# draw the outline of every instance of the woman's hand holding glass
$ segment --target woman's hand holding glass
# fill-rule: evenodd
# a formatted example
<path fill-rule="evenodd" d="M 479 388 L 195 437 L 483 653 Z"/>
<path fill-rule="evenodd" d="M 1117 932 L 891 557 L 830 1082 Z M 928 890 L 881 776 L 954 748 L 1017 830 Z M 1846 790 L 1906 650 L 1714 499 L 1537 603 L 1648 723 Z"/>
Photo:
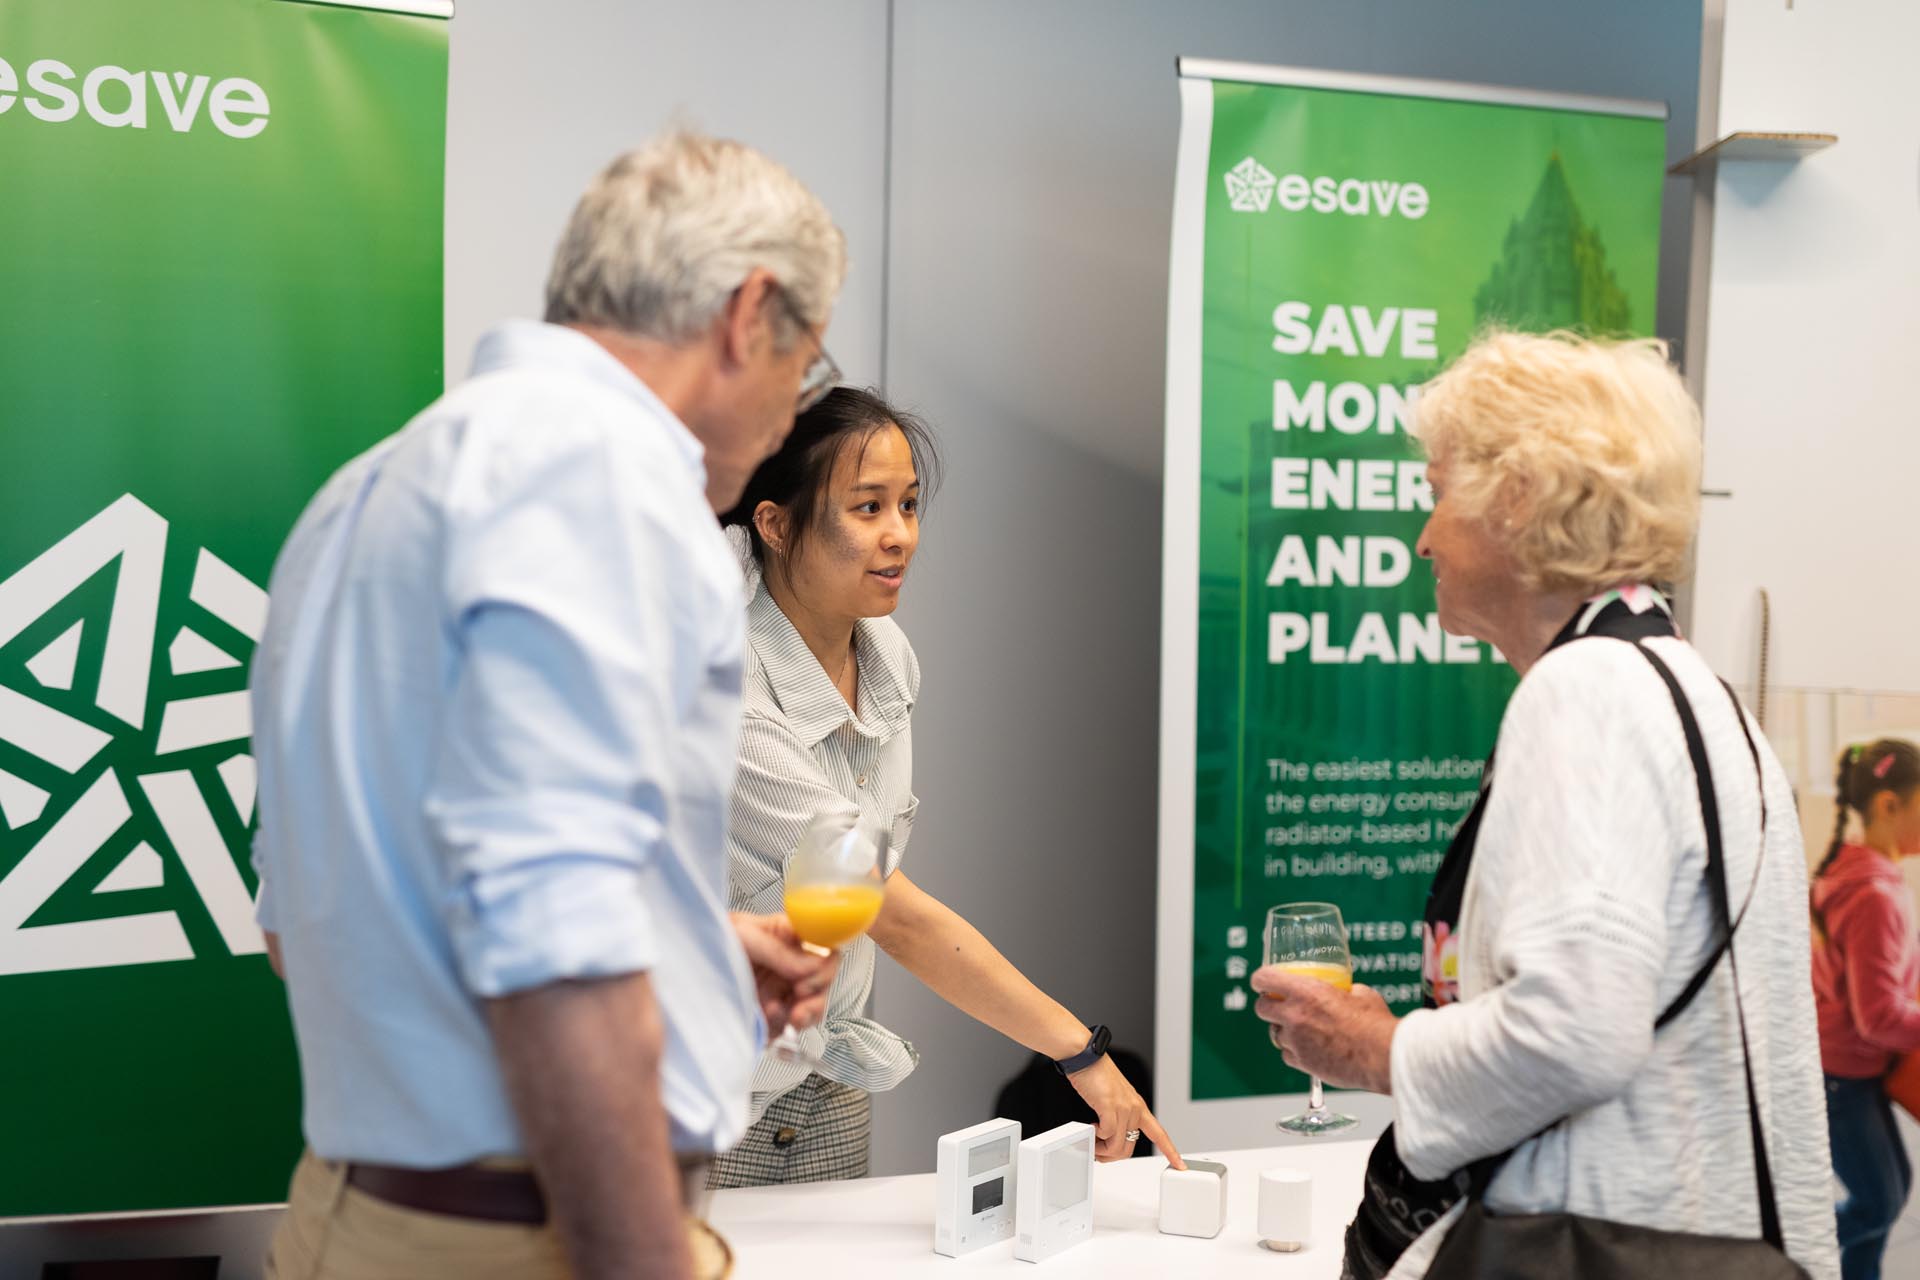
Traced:
<path fill-rule="evenodd" d="M 1284 1131 L 1311 1135 L 1341 1130 L 1357 1123 L 1354 1118 L 1327 1109 L 1322 1094 L 1322 1080 L 1384 1093 L 1388 1091 L 1390 1043 L 1396 1020 L 1379 995 L 1366 987 L 1353 988 L 1345 925 L 1336 906 L 1304 902 L 1270 910 L 1266 933 L 1266 966 L 1254 974 L 1250 985 L 1264 997 L 1256 1004 L 1257 1015 L 1270 1024 L 1269 1036 L 1289 1066 L 1308 1072 L 1311 1078 L 1309 1108 L 1276 1124 Z"/>

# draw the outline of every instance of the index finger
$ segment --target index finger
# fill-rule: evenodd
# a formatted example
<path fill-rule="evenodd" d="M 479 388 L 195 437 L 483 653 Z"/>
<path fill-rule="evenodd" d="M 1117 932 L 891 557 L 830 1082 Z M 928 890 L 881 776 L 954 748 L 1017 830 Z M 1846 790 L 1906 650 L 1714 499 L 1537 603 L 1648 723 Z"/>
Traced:
<path fill-rule="evenodd" d="M 1186 1165 L 1181 1155 L 1164 1129 L 1149 1111 L 1140 1119 L 1140 1127 L 1144 1134 L 1154 1142 L 1156 1149 L 1167 1158 L 1171 1167 L 1178 1170 L 1184 1170 Z"/>
<path fill-rule="evenodd" d="M 1351 993 L 1354 995 L 1373 999 L 1383 1006 L 1388 1004 L 1384 995 L 1378 990 L 1368 985 L 1356 982 L 1351 989 Z"/>
<path fill-rule="evenodd" d="M 1278 965 L 1267 965 L 1255 971 L 1248 983 L 1253 990 L 1265 995 L 1276 995 L 1281 998 L 1327 986 L 1321 980 L 1286 969 Z"/>

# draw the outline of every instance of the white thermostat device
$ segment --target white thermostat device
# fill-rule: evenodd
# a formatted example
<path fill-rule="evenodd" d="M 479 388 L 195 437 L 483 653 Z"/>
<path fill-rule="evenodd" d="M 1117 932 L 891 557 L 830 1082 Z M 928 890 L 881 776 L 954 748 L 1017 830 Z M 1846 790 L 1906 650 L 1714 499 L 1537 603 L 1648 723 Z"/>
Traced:
<path fill-rule="evenodd" d="M 1090 1238 L 1092 1227 L 1092 1183 L 1095 1136 L 1093 1125 L 1074 1121 L 1023 1141 L 1019 1147 L 1015 1258 L 1036 1263 Z"/>
<path fill-rule="evenodd" d="M 934 1251 L 954 1258 L 1009 1238 L 1014 1234 L 1017 1175 L 1016 1155 L 1021 1141 L 1021 1127 L 1017 1121 L 997 1119 L 944 1135 L 938 1141 L 936 1167 L 937 1196 Z"/>

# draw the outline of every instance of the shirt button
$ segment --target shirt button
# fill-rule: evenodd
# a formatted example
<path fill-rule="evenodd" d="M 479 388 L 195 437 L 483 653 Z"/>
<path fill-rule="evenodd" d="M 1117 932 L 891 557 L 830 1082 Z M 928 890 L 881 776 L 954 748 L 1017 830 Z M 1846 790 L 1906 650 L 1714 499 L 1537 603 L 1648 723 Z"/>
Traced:
<path fill-rule="evenodd" d="M 870 775 L 863 773 L 856 778 L 856 785 L 862 787 L 866 787 Z"/>
<path fill-rule="evenodd" d="M 773 1137 L 773 1145 L 777 1148 L 784 1149 L 790 1147 L 798 1137 L 798 1132 L 793 1126 L 782 1126 Z"/>

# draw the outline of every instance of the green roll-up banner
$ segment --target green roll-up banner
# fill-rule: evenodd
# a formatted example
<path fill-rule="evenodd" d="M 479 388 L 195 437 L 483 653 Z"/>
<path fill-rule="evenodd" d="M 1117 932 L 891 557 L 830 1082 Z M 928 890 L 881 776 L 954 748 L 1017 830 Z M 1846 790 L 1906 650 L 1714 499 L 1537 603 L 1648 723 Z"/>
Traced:
<path fill-rule="evenodd" d="M 1662 106 L 1190 61 L 1182 63 L 1183 126 L 1177 190 L 1169 342 L 1159 1073 L 1162 1090 L 1191 1104 L 1298 1091 L 1306 1082 L 1283 1066 L 1253 1014 L 1246 976 L 1261 963 L 1265 910 L 1288 901 L 1333 901 L 1348 919 L 1358 981 L 1377 986 L 1400 1011 L 1419 1003 L 1423 944 L 1448 961 L 1448 939 L 1423 940 L 1419 924 L 1433 871 L 1474 794 L 1514 675 L 1488 647 L 1439 630 L 1430 574 L 1413 551 L 1431 501 L 1420 452 L 1405 432 L 1414 391 L 1486 325 L 1642 334 L 1653 331 L 1665 136 Z"/>
<path fill-rule="evenodd" d="M 255 884 L 247 856 L 255 792 L 245 680 L 274 556 L 299 510 L 332 470 L 426 405 L 442 388 L 442 234 L 448 26 L 424 3 L 405 14 L 275 0 L 8 0 L 0 6 L 0 452 L 8 479 L 0 506 L 0 1216 L 105 1213 L 280 1201 L 299 1145 L 299 1085 L 286 1007 L 251 915 Z"/>

